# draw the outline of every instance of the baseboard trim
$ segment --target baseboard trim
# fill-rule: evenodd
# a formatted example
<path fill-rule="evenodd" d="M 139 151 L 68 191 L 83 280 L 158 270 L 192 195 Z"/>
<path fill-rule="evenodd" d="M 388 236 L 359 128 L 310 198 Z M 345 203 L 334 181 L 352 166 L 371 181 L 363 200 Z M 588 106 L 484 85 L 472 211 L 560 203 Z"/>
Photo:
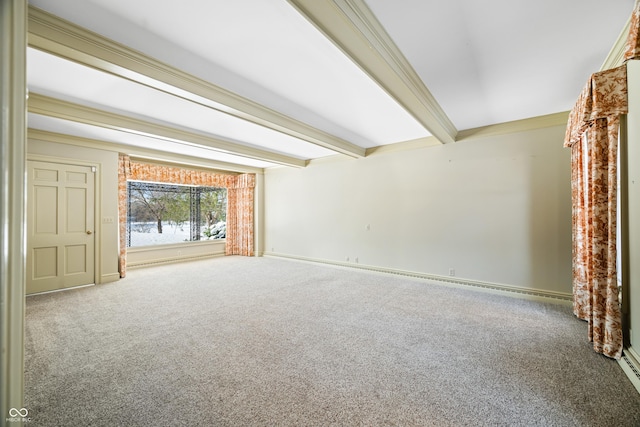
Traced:
<path fill-rule="evenodd" d="M 530 288 L 526 288 L 509 285 L 473 280 L 455 277 L 437 275 L 397 269 L 360 264 L 347 263 L 343 262 L 314 258 L 271 252 L 264 252 L 263 256 L 267 257 L 282 258 L 306 262 L 329 265 L 347 268 L 364 270 L 381 273 L 396 275 L 433 281 L 443 284 L 457 287 L 470 288 L 481 291 L 496 293 L 507 296 L 546 302 L 551 302 L 568 305 L 572 304 L 573 299 L 571 294 L 552 291 L 547 291 Z"/>
<path fill-rule="evenodd" d="M 200 260 L 225 256 L 225 252 L 217 252 L 215 253 L 210 253 L 199 255 L 194 256 L 192 255 L 180 257 L 162 258 L 134 263 L 127 263 L 127 269 L 133 270 L 134 269 L 154 266 L 168 264 Z"/>
<path fill-rule="evenodd" d="M 94 285 L 96 284 L 92 283 L 90 284 L 80 285 L 67 287 L 48 291 L 39 292 L 26 294 L 26 297 L 56 293 L 64 292 L 74 290 L 96 286 Z"/>
<path fill-rule="evenodd" d="M 633 348 L 628 348 L 623 351 L 621 359 L 617 360 L 620 366 L 631 382 L 638 392 L 640 394 L 640 358 Z"/>
<path fill-rule="evenodd" d="M 120 280 L 120 276 L 118 272 L 114 273 L 106 274 L 103 274 L 100 279 L 100 284 L 104 284 Z"/>

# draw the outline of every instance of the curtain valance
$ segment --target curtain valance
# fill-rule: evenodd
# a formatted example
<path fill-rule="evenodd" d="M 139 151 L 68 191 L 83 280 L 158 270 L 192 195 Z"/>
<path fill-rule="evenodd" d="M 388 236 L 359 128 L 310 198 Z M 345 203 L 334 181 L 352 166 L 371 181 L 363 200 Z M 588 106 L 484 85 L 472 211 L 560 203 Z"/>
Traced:
<path fill-rule="evenodd" d="M 627 69 L 626 65 L 592 74 L 570 113 L 565 136 L 564 147 L 570 147 L 580 140 L 585 131 L 590 127 L 595 120 L 600 118 L 615 117 L 628 112 Z"/>
<path fill-rule="evenodd" d="M 564 146 L 568 148 L 581 139 L 582 134 L 589 128 L 597 118 L 617 117 L 628 112 L 627 70 L 626 65 L 627 60 L 640 58 L 640 2 L 635 6 L 630 19 L 629 32 L 626 39 L 625 50 L 623 57 L 625 64 L 619 67 L 592 74 L 579 96 L 570 114 L 566 131 Z"/>
<path fill-rule="evenodd" d="M 132 180 L 148 181 L 174 184 L 208 186 L 213 187 L 231 188 L 237 186 L 238 177 L 243 175 L 239 175 L 223 174 L 182 168 L 134 161 L 129 159 L 128 156 L 124 156 L 124 165 L 126 169 L 127 179 Z"/>
<path fill-rule="evenodd" d="M 625 62 L 632 59 L 636 59 L 640 57 L 640 2 L 636 2 L 636 5 L 630 19 L 629 31 L 626 42 L 625 47 L 625 51 L 623 57 Z"/>

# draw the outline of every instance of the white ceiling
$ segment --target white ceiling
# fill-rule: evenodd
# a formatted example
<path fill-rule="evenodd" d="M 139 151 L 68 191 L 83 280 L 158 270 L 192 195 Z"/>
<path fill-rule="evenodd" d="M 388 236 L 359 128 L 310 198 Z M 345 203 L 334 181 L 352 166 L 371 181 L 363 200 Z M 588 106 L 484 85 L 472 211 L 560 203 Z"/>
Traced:
<path fill-rule="evenodd" d="M 117 66 L 87 61 L 83 64 L 68 60 L 80 58 L 37 41 L 31 34 L 28 56 L 28 86 L 35 104 L 38 95 L 135 119 L 140 126 L 127 128 L 110 123 L 32 111 L 28 119 L 31 128 L 167 152 L 175 152 L 203 159 L 260 168 L 281 164 L 304 165 L 304 161 L 343 152 L 358 157 L 368 148 L 418 139 L 437 133 L 417 107 L 387 84 L 388 74 L 375 75 L 360 58 L 378 47 L 370 40 L 354 40 L 365 47 L 355 54 L 343 46 L 342 30 L 351 24 L 339 11 L 354 5 L 375 17 L 374 24 L 381 24 L 375 40 L 389 40 L 411 66 L 392 70 L 403 78 L 414 71 L 420 81 L 414 86 L 435 98 L 432 108 L 445 110 L 436 119 L 450 122 L 456 131 L 569 110 L 590 73 L 598 71 L 630 15 L 635 0 L 609 0 L 605 7 L 599 0 L 448 0 L 327 0 L 329 15 L 303 16 L 306 0 L 184 0 L 178 3 L 161 0 L 30 0 L 30 4 L 241 97 L 241 103 L 227 106 L 198 92 L 185 97 L 183 88 L 141 84 L 146 81 L 116 70 Z M 269 122 L 241 107 L 254 103 L 286 120 Z"/>

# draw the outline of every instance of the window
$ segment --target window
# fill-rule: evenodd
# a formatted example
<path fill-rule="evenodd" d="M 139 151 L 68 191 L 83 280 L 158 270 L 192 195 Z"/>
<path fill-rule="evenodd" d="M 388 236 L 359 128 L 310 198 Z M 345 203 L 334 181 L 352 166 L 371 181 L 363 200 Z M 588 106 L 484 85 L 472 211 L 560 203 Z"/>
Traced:
<path fill-rule="evenodd" d="M 227 190 L 223 188 L 178 185 L 133 181 L 127 181 L 127 247 L 132 247 L 215 239 L 224 239 L 226 235 L 226 222 Z"/>

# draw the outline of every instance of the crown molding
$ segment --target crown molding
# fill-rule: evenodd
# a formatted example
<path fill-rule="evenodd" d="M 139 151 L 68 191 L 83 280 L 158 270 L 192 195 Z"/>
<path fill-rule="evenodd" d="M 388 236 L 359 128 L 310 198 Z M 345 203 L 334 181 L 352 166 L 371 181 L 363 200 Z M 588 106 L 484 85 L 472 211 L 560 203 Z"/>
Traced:
<path fill-rule="evenodd" d="M 157 138 L 173 142 L 191 144 L 226 153 L 230 153 L 238 156 L 267 161 L 283 165 L 298 167 L 306 167 L 306 160 L 296 158 L 243 145 L 221 139 L 182 130 L 171 127 L 97 109 L 31 92 L 29 96 L 28 105 L 28 111 L 33 113 L 124 132 Z"/>
<path fill-rule="evenodd" d="M 457 141 L 467 141 L 481 138 L 528 131 L 556 126 L 565 126 L 568 120 L 569 112 L 562 112 L 553 114 L 524 119 L 459 131 Z M 434 136 L 412 140 L 368 148 L 366 152 L 367 156 L 393 152 L 425 148 L 440 145 Z"/>
<path fill-rule="evenodd" d="M 248 121 L 352 157 L 364 157 L 365 149 L 259 104 L 141 53 L 62 19 L 35 7 L 29 5 L 28 40 L 30 46 L 41 50 L 130 80 Z"/>
<path fill-rule="evenodd" d="M 565 126 L 568 120 L 569 112 L 561 112 L 552 114 L 491 125 L 460 131 L 456 142 L 471 141 L 477 139 L 515 133 L 525 132 L 540 129 L 557 126 Z M 366 158 L 374 156 L 404 151 L 428 148 L 443 145 L 433 136 L 367 148 L 366 153 Z M 310 160 L 308 164 L 313 165 L 327 162 L 340 161 L 340 157 L 336 155 Z"/>
<path fill-rule="evenodd" d="M 28 141 L 39 141 L 49 143 L 55 143 L 100 150 L 119 153 L 125 153 L 132 157 L 169 164 L 177 164 L 191 166 L 208 170 L 216 170 L 235 173 L 263 173 L 263 169 L 246 166 L 219 161 L 211 160 L 206 160 L 200 157 L 185 155 L 177 153 L 168 153 L 164 151 L 132 146 L 120 143 L 109 142 L 63 134 L 36 129 L 29 128 L 27 135 Z"/>
<path fill-rule="evenodd" d="M 440 141 L 433 136 L 426 137 L 385 145 L 368 148 L 366 152 L 367 156 L 382 154 L 392 152 L 411 150 L 424 148 L 441 145 Z"/>
<path fill-rule="evenodd" d="M 459 132 L 457 141 L 465 141 L 485 137 L 522 132 L 556 126 L 566 126 L 570 112 L 561 112 L 552 114 L 491 125 L 465 130 Z"/>
<path fill-rule="evenodd" d="M 617 67 L 623 64 L 624 60 L 624 54 L 626 47 L 626 43 L 630 28 L 631 16 L 630 16 L 611 49 L 600 69 L 602 71 L 613 68 Z"/>
<path fill-rule="evenodd" d="M 407 60 L 363 0 L 334 0 L 328 1 L 306 0 L 288 0 L 292 5 L 362 69 L 434 136 L 442 143 L 454 142 L 457 134 L 456 128 Z"/>

